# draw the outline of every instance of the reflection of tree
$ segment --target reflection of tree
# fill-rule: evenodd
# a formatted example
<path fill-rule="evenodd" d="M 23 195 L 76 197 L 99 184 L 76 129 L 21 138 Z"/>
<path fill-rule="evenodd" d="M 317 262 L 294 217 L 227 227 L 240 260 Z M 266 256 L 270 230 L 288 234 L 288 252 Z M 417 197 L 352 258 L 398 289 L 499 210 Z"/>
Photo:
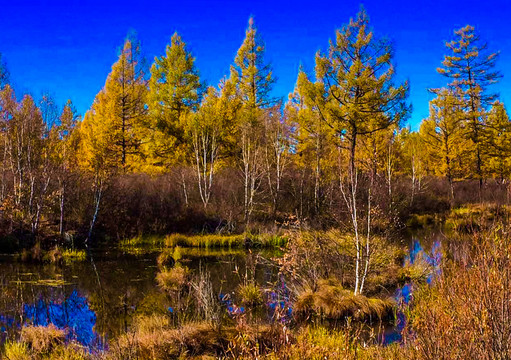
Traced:
<path fill-rule="evenodd" d="M 53 323 L 58 329 L 64 329 L 68 340 L 75 340 L 86 346 L 93 348 L 101 348 L 102 346 L 100 339 L 94 329 L 96 322 L 96 314 L 90 308 L 86 298 L 79 295 L 77 290 L 74 290 L 71 295 L 61 302 L 48 301 L 42 298 L 38 300 L 35 304 L 25 304 L 23 308 L 24 310 L 24 324 L 29 324 L 39 326 L 46 326 Z"/>

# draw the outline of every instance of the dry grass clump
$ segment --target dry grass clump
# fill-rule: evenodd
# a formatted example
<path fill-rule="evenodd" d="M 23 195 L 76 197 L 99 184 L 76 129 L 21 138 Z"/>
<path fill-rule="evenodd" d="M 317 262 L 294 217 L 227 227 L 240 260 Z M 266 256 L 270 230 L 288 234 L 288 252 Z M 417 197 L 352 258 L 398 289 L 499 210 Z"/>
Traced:
<path fill-rule="evenodd" d="M 21 333 L 21 339 L 23 343 L 27 344 L 30 350 L 37 353 L 47 353 L 56 347 L 64 344 L 65 338 L 65 332 L 57 328 L 52 324 L 48 326 L 26 326 L 22 328 Z"/>
<path fill-rule="evenodd" d="M 106 355 L 106 359 L 152 359 L 156 360 L 175 359 L 185 357 L 202 356 L 207 355 L 216 357 L 222 353 L 223 349 L 227 348 L 228 342 L 225 332 L 220 332 L 209 324 L 203 323 L 190 323 L 178 328 L 171 328 L 166 321 L 160 318 L 156 319 L 152 319 L 145 317 L 136 321 L 134 328 L 130 333 L 122 335 L 110 346 L 110 352 Z"/>
<path fill-rule="evenodd" d="M 261 359 L 270 358 L 275 354 L 279 352 L 287 346 L 289 346 L 294 339 L 294 335 L 289 330 L 286 326 L 275 325 L 273 326 L 260 324 L 255 326 L 244 323 L 238 323 L 231 336 L 229 345 L 225 353 L 225 358 L 236 359 Z"/>
<path fill-rule="evenodd" d="M 92 355 L 79 344 L 74 342 L 65 343 L 65 331 L 56 328 L 52 323 L 48 326 L 26 326 L 22 328 L 19 341 L 15 342 L 7 342 L 4 347 L 3 355 L 2 359 L 17 360 L 41 359 L 56 360 L 83 360 L 92 359 Z"/>
<path fill-rule="evenodd" d="M 379 320 L 393 316 L 395 304 L 392 300 L 386 299 L 368 298 L 362 295 L 354 295 L 352 291 L 344 289 L 336 280 L 323 280 L 319 282 L 319 287 L 315 290 L 308 289 L 298 296 L 297 300 L 294 306 L 294 311 L 301 316 L 307 316 L 314 315 L 329 319 L 343 319 L 349 317 L 358 321 L 371 320 Z"/>
<path fill-rule="evenodd" d="M 426 261 L 423 256 L 419 256 L 411 265 L 408 261 L 399 272 L 399 279 L 401 283 L 411 282 L 414 283 L 423 283 L 427 281 L 429 277 L 433 274 L 435 270 L 433 266 Z"/>
<path fill-rule="evenodd" d="M 187 267 L 181 266 L 177 266 L 169 269 L 163 269 L 157 274 L 156 279 L 159 285 L 163 290 L 168 291 L 179 291 L 188 283 L 190 273 Z"/>

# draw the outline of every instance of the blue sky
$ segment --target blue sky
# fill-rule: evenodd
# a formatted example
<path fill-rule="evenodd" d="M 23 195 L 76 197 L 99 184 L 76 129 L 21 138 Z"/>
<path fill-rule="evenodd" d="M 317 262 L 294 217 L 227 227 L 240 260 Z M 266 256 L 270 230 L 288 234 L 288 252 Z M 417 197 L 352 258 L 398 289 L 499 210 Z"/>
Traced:
<path fill-rule="evenodd" d="M 267 58 L 272 64 L 278 80 L 274 89 L 274 96 L 285 97 L 294 89 L 299 64 L 309 71 L 313 71 L 315 51 L 326 48 L 335 31 L 358 12 L 360 1 L 239 1 L 165 1 L 157 0 L 135 1 L 12 1 L 0 0 L 0 49 L 11 73 L 11 79 L 19 95 L 26 92 L 38 97 L 44 92 L 51 92 L 62 105 L 69 97 L 82 115 L 88 109 L 96 94 L 102 87 L 126 35 L 131 30 L 135 30 L 142 44 L 142 49 L 149 61 L 162 54 L 173 33 L 178 31 L 195 56 L 203 80 L 214 85 L 226 74 L 243 39 L 248 18 L 252 15 L 267 47 Z M 443 86 L 448 81 L 435 73 L 445 54 L 445 41 L 452 39 L 452 30 L 471 23 L 493 49 L 502 51 L 497 66 L 504 76 L 494 89 L 505 103 L 511 102 L 511 38 L 508 28 L 511 11 L 511 1 L 440 1 L 368 0 L 363 3 L 369 15 L 376 36 L 386 36 L 394 41 L 398 79 L 409 79 L 411 87 L 410 100 L 414 109 L 409 122 L 413 130 L 428 113 L 429 95 L 426 88 Z"/>

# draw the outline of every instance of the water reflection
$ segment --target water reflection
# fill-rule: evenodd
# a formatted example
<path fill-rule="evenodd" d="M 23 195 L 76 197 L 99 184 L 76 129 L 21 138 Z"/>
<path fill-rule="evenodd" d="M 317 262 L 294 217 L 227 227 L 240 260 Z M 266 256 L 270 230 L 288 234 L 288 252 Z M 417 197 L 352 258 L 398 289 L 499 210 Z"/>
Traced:
<path fill-rule="evenodd" d="M 71 295 L 61 302 L 57 302 L 41 298 L 36 304 L 24 304 L 24 325 L 28 324 L 38 326 L 47 326 L 51 323 L 60 329 L 65 330 L 67 340 L 72 340 L 92 349 L 101 349 L 103 346 L 101 339 L 94 330 L 96 322 L 96 314 L 90 308 L 86 298 L 79 295 L 77 290 L 74 290 Z"/>
<path fill-rule="evenodd" d="M 429 271 L 427 275 L 426 282 L 430 285 L 436 277 L 440 275 L 442 258 L 441 243 L 438 239 L 433 242 L 429 254 L 424 248 L 422 242 L 417 239 L 413 239 L 409 253 L 405 258 L 403 266 L 410 266 L 417 265 L 418 262 L 421 262 L 428 267 Z M 395 297 L 398 307 L 396 315 L 396 325 L 394 329 L 385 335 L 383 343 L 388 344 L 401 341 L 403 337 L 403 332 L 406 328 L 407 320 L 403 309 L 409 305 L 413 297 L 414 287 L 415 284 L 410 282 L 405 284 L 396 290 Z"/>
<path fill-rule="evenodd" d="M 158 271 L 156 259 L 159 253 L 152 251 L 135 254 L 115 248 L 106 248 L 93 250 L 94 265 L 89 261 L 62 266 L 21 263 L 9 258 L 0 258 L 0 343 L 7 339 L 16 337 L 22 324 L 45 325 L 52 323 L 59 328 L 65 329 L 69 340 L 75 340 L 92 349 L 102 348 L 111 339 L 128 330 L 135 316 L 158 313 L 167 314 L 172 306 L 170 300 L 158 287 L 155 278 Z M 254 253 L 219 251 L 214 252 L 195 250 L 187 252 L 183 251 L 182 263 L 193 271 L 201 267 L 210 273 L 213 287 L 216 293 L 233 294 L 242 280 L 241 274 L 246 274 L 249 266 L 257 283 L 264 286 L 278 280 L 276 271 L 266 263 L 261 264 L 254 260 L 257 256 L 272 257 L 271 253 L 258 254 Z"/>

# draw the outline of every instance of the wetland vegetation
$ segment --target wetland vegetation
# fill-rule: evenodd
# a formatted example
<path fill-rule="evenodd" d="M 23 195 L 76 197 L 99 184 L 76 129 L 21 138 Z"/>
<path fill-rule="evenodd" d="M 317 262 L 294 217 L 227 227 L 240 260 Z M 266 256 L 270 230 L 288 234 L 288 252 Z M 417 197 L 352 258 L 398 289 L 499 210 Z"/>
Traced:
<path fill-rule="evenodd" d="M 275 77 L 264 57 L 264 44 L 252 18 L 229 73 L 216 88 L 201 82 L 195 60 L 177 32 L 161 57 L 156 57 L 150 69 L 145 68 L 139 40 L 129 35 L 103 87 L 82 119 L 69 101 L 61 110 L 47 94 L 39 101 L 27 94 L 19 101 L 3 64 L 0 69 L 0 355 L 6 359 L 166 359 L 195 358 L 272 359 L 502 359 L 511 358 L 511 244 L 509 220 L 511 125 L 504 106 L 490 88 L 501 76 L 494 68 L 499 53 L 490 51 L 471 25 L 455 31 L 439 72 L 450 81 L 441 89 L 434 89 L 429 114 L 416 133 L 403 126 L 412 108 L 407 102 L 409 83 L 396 81 L 392 42 L 375 34 L 363 9 L 336 33 L 327 50 L 318 52 L 313 74 L 300 69 L 295 89 L 286 103 L 270 96 Z"/>

